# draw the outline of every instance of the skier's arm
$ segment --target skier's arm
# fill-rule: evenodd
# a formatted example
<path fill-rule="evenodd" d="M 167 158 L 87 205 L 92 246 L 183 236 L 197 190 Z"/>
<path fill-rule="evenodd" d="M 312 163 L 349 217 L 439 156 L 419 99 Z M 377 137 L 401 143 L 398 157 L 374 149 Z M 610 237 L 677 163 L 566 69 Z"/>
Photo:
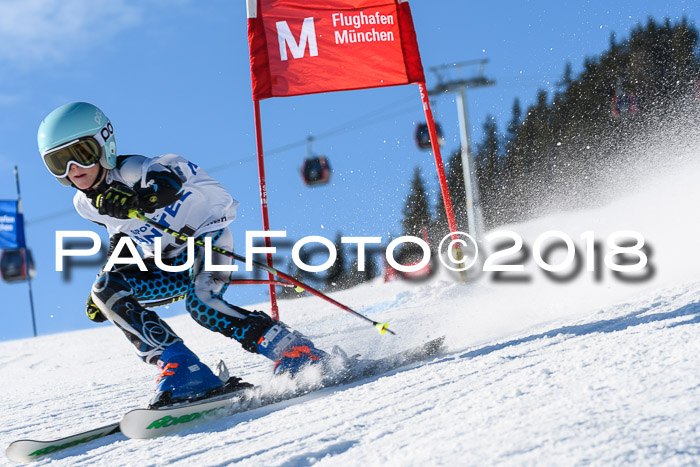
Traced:
<path fill-rule="evenodd" d="M 127 220 L 129 209 L 136 209 L 144 213 L 151 213 L 157 209 L 170 205 L 179 199 L 182 194 L 182 180 L 169 169 L 159 165 L 146 173 L 144 183 L 138 182 L 132 187 L 117 181 L 112 182 L 106 190 L 95 199 L 95 204 L 100 214 Z"/>
<path fill-rule="evenodd" d="M 139 209 L 145 213 L 150 213 L 160 208 L 170 205 L 179 199 L 182 194 L 182 189 L 183 181 L 171 170 L 159 164 L 148 171 L 145 178 L 146 188 L 138 188 L 135 190 L 139 197 Z"/>

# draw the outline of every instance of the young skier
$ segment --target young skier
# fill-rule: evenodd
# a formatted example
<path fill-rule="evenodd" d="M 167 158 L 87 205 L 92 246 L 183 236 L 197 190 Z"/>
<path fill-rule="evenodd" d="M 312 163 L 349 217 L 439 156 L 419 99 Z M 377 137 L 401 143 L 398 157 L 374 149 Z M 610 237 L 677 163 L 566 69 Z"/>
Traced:
<path fill-rule="evenodd" d="M 187 235 L 201 239 L 210 237 L 213 245 L 232 251 L 232 236 L 227 226 L 235 218 L 238 202 L 217 182 L 196 165 L 174 154 L 151 158 L 135 155 L 118 157 L 112 124 L 100 109 L 89 103 L 78 102 L 64 105 L 51 112 L 42 122 L 38 131 L 38 147 L 45 165 L 62 185 L 77 188 L 73 205 L 82 217 L 105 227 L 110 235 L 110 256 L 123 236 L 128 236 L 141 247 L 148 271 L 141 271 L 137 265 L 123 265 L 101 273 L 93 285 L 86 306 L 87 317 L 96 322 L 109 320 L 122 330 L 144 362 L 157 365 L 162 371 L 150 406 L 157 407 L 185 400 L 195 400 L 249 385 L 234 377 L 224 383 L 186 347 L 182 340 L 157 314 L 139 303 L 186 295 L 186 308 L 195 321 L 206 328 L 234 339 L 247 351 L 260 354 L 275 362 L 275 373 L 297 374 L 302 367 L 322 361 L 327 354 L 315 347 L 311 341 L 260 311 L 249 311 L 227 302 L 222 298 L 230 281 L 230 272 L 204 270 L 204 247 L 195 246 L 193 264 L 184 272 L 167 272 L 156 267 L 154 259 L 155 238 L 161 238 L 160 253 L 164 263 L 171 266 L 183 266 L 190 260 L 185 243 L 139 220 L 128 217 L 129 209 L 135 209 Z M 212 265 L 231 265 L 230 257 L 212 253 Z"/>

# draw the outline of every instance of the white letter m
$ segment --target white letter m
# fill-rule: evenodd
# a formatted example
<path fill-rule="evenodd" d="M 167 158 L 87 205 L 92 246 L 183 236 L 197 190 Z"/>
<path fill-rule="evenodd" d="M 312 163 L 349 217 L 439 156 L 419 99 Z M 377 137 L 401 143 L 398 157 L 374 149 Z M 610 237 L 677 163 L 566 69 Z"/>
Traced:
<path fill-rule="evenodd" d="M 287 45 L 291 52 L 292 56 L 296 59 L 304 57 L 307 41 L 309 46 L 310 56 L 318 56 L 317 44 L 313 17 L 304 18 L 300 37 L 298 45 L 292 34 L 286 21 L 281 21 L 276 23 L 281 60 L 284 61 L 288 60 L 287 51 Z"/>

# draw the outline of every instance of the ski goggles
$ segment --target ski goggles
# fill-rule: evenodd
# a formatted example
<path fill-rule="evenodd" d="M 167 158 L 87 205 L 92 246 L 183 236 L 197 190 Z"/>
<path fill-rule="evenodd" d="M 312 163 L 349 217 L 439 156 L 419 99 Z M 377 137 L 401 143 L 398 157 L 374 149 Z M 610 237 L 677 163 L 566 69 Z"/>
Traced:
<path fill-rule="evenodd" d="M 58 178 L 67 178 L 71 163 L 83 168 L 89 168 L 96 164 L 105 153 L 105 145 L 112 136 L 114 132 L 111 122 L 107 120 L 106 124 L 98 131 L 94 135 L 79 138 L 51 149 L 42 154 L 42 157 L 46 166 L 53 175 Z"/>
<path fill-rule="evenodd" d="M 103 143 L 92 137 L 80 138 L 50 150 L 43 155 L 43 159 L 48 169 L 55 177 L 60 178 L 67 177 L 71 164 L 75 164 L 83 168 L 89 168 L 96 164 L 100 159 L 104 151 Z"/>

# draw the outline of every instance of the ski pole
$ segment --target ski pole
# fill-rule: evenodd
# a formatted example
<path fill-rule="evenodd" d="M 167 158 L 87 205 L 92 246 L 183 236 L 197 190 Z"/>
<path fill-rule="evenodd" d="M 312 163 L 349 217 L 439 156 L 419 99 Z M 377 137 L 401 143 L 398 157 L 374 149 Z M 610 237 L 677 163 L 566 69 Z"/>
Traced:
<path fill-rule="evenodd" d="M 275 269 L 262 263 L 252 260 L 252 265 L 286 281 L 297 287 L 297 290 L 307 291 L 312 294 L 359 318 L 371 323 L 380 334 L 388 333 L 395 335 L 393 331 L 388 328 L 388 323 L 381 323 L 377 322 L 326 295 L 312 287 L 300 281 L 289 275 Z M 138 210 L 130 209 L 128 214 L 130 218 L 138 219 L 155 227 L 181 240 L 186 241 L 191 237 L 183 233 L 174 230 L 140 213 Z M 224 255 L 245 263 L 246 258 L 233 252 L 211 245 L 212 250 Z M 195 238 L 195 243 L 201 246 L 206 246 L 202 240 Z"/>

